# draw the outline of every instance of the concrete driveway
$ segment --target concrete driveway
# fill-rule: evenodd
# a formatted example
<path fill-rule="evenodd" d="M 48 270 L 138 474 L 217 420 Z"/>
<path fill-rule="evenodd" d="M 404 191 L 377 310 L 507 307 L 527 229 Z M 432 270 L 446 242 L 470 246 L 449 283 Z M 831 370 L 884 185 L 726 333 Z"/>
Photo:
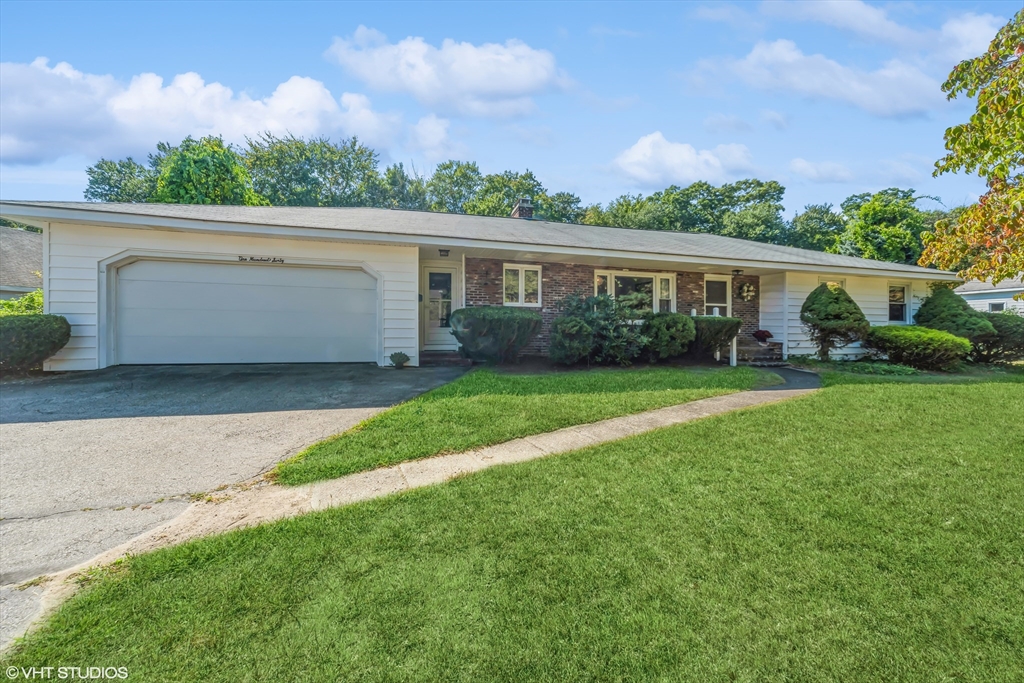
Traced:
<path fill-rule="evenodd" d="M 460 368 L 384 369 L 367 365 L 260 365 L 256 366 L 125 366 L 94 372 L 3 382 L 0 392 L 0 584 L 10 584 L 75 565 L 121 543 L 181 513 L 191 495 L 260 476 L 280 461 L 314 442 L 344 430 L 383 409 L 452 380 L 464 371 Z"/>

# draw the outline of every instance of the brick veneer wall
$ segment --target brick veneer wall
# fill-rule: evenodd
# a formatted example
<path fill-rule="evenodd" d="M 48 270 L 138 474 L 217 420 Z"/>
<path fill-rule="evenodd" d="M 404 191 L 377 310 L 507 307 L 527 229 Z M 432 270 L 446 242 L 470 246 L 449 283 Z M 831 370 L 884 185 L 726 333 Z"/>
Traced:
<path fill-rule="evenodd" d="M 535 339 L 524 352 L 528 354 L 546 354 L 550 338 L 550 325 L 559 313 L 558 303 L 566 296 L 579 292 L 589 295 L 593 292 L 595 266 L 569 263 L 554 263 L 532 264 L 525 262 L 521 265 L 540 265 L 542 270 L 541 299 L 542 329 Z M 466 306 L 501 305 L 503 301 L 503 261 L 495 259 L 466 258 L 465 275 Z M 748 335 L 759 327 L 759 277 L 755 276 L 734 276 L 733 281 L 733 314 L 744 321 L 740 333 Z M 695 308 L 702 315 L 704 307 L 704 273 L 676 271 L 677 312 L 688 314 Z M 758 291 L 758 296 L 748 303 L 739 298 L 739 286 L 746 281 L 752 283 Z"/>

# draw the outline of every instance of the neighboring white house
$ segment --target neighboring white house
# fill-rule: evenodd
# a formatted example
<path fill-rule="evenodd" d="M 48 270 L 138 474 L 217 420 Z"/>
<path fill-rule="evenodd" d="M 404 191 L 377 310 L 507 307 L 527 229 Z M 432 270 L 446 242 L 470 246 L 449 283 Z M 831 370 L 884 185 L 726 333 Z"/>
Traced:
<path fill-rule="evenodd" d="M 992 312 L 1001 312 L 1007 310 L 1013 310 L 1024 315 L 1024 299 L 1014 299 L 1015 296 L 1024 295 L 1024 278 L 1003 280 L 994 285 L 989 281 L 974 281 L 966 282 L 955 290 L 959 294 L 966 299 L 971 307 L 981 311 Z"/>
<path fill-rule="evenodd" d="M 931 281 L 958 281 L 953 273 L 703 234 L 604 228 L 532 220 L 529 202 L 519 202 L 512 218 L 503 218 L 364 208 L 262 207 L 2 201 L 0 216 L 42 228 L 42 267 L 46 312 L 66 316 L 72 326 L 71 342 L 43 366 L 48 370 L 89 370 L 120 364 L 312 362 L 374 362 L 386 366 L 390 353 L 404 351 L 418 365 L 422 352 L 449 352 L 458 348 L 449 326 L 450 311 L 464 306 L 497 305 L 531 307 L 543 314 L 544 326 L 529 351 L 546 352 L 551 324 L 564 297 L 573 294 L 648 292 L 656 310 L 738 316 L 743 322 L 739 344 L 756 344 L 750 334 L 757 329 L 769 329 L 782 356 L 815 352 L 799 322 L 799 309 L 810 291 L 825 281 L 841 282 L 874 325 L 909 324 Z"/>
<path fill-rule="evenodd" d="M 43 265 L 42 234 L 4 226 L 0 226 L 0 299 L 9 299 L 18 298 L 43 286 L 42 271 Z"/>

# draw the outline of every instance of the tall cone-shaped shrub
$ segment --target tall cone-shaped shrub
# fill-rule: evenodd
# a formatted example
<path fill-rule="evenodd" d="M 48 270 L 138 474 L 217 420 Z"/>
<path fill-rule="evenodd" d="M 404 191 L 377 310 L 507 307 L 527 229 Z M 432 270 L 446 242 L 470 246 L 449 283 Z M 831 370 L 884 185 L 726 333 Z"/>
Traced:
<path fill-rule="evenodd" d="M 984 314 L 970 307 L 966 300 L 948 287 L 940 286 L 934 288 L 932 292 L 922 303 L 914 318 L 918 325 L 947 332 L 967 339 L 973 343 L 990 340 L 996 336 L 996 329 Z"/>
<path fill-rule="evenodd" d="M 835 347 L 845 345 L 863 338 L 870 329 L 870 325 L 860 308 L 843 288 L 834 283 L 823 283 L 810 293 L 802 306 L 800 318 L 810 338 L 819 347 L 819 360 L 828 361 L 830 350 Z"/>

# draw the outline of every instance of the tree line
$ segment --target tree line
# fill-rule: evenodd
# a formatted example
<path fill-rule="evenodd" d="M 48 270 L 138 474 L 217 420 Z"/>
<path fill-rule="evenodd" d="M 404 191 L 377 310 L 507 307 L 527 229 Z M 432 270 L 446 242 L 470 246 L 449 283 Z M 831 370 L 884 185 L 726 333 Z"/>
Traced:
<path fill-rule="evenodd" d="M 625 194 L 606 204 L 584 205 L 575 193 L 549 191 L 530 170 L 483 174 L 475 162 L 451 160 L 439 163 L 427 177 L 398 163 L 381 168 L 379 153 L 352 138 L 335 142 L 326 137 L 304 138 L 264 133 L 235 148 L 218 137 L 187 138 L 177 145 L 160 143 L 144 165 L 130 158 L 116 160 L 102 159 L 87 169 L 88 183 L 84 198 L 90 201 L 341 207 L 360 206 L 509 217 L 517 199 L 527 197 L 533 201 L 535 218 L 557 222 L 637 229 L 705 233 L 901 263 L 916 263 L 922 251 L 922 234 L 934 229 L 935 220 L 949 217 L 949 212 L 919 210 L 915 191 L 895 188 L 848 197 L 837 210 L 830 204 L 809 205 L 790 220 L 784 219 L 782 200 L 785 189 L 779 182 L 748 179 L 716 186 L 702 181 L 683 187 L 674 185 L 647 196 Z"/>

